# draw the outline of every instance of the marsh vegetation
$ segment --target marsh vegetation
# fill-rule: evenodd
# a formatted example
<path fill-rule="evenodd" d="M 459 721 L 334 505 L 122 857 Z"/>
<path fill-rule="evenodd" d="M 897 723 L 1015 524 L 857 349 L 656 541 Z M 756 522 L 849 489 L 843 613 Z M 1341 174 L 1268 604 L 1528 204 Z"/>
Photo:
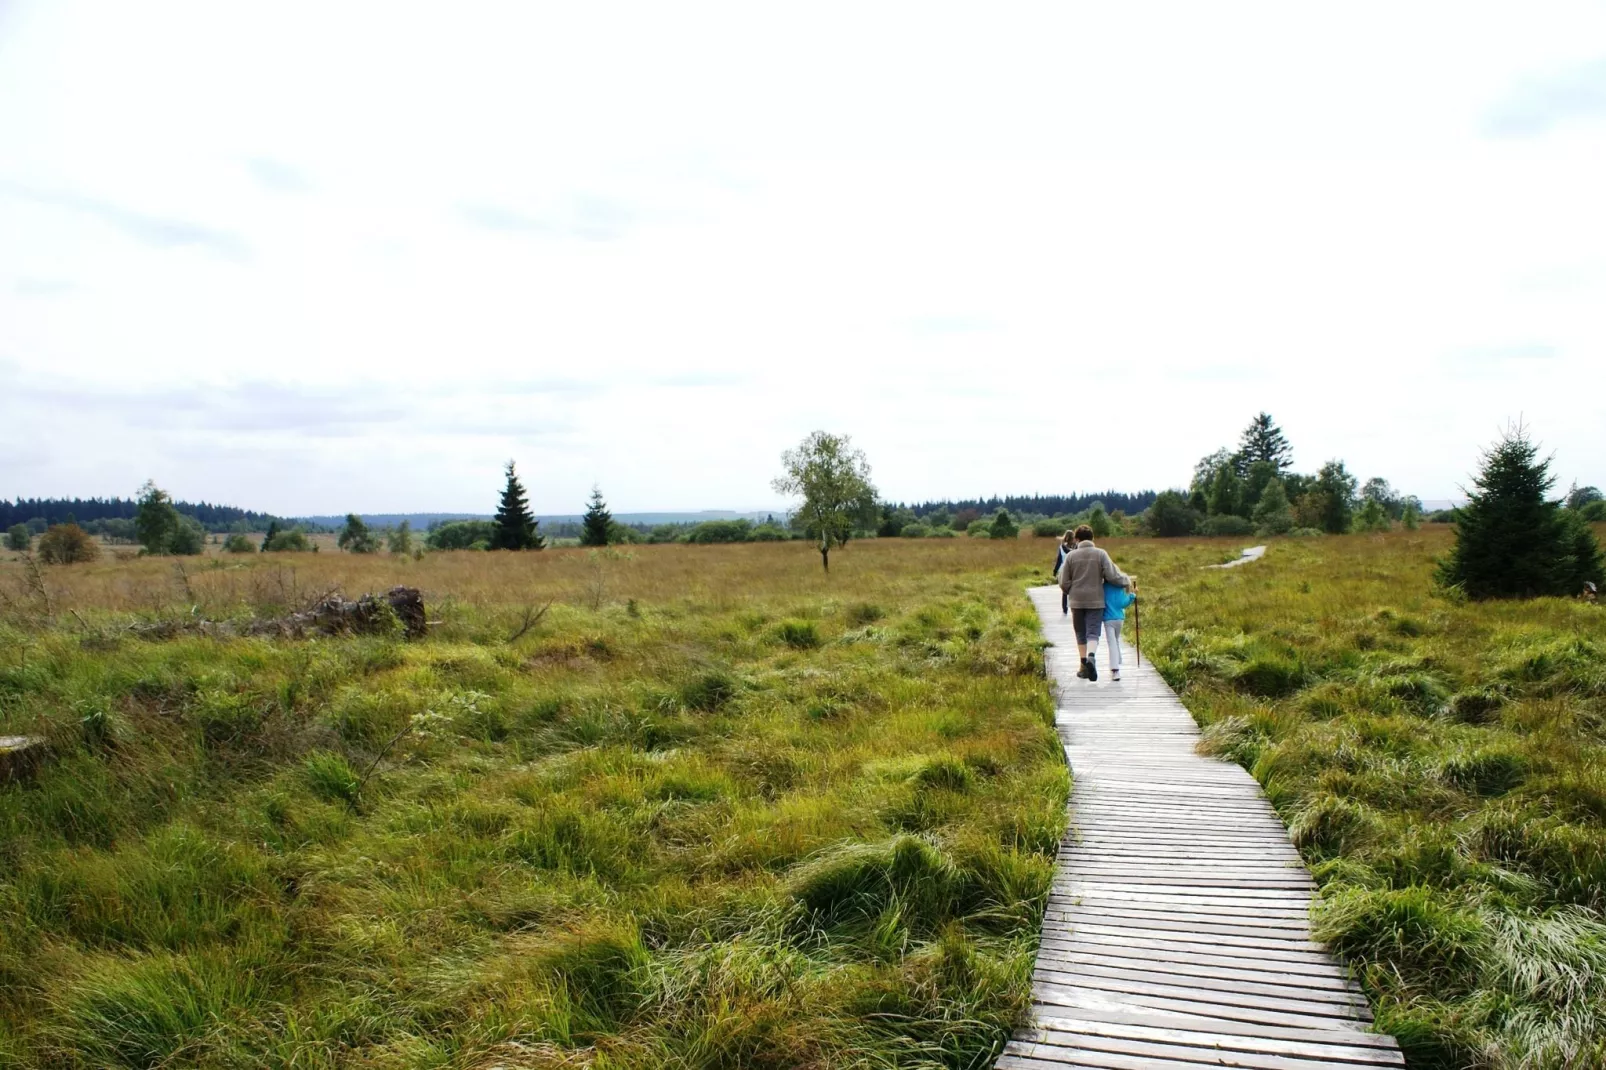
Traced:
<path fill-rule="evenodd" d="M 494 1067 L 985 1066 L 1026 1002 L 1037 927 L 1062 826 L 1067 777 L 1053 732 L 1035 617 L 1020 593 L 1038 556 L 1029 542 L 858 545 L 826 575 L 798 545 L 426 555 L 255 555 L 188 564 L 155 558 L 0 573 L 6 609 L 0 637 L 0 732 L 45 736 L 54 756 L 30 780 L 0 785 L 0 1061 L 18 1067 Z M 403 583 L 424 589 L 434 623 L 428 638 L 132 640 L 127 623 L 193 614 L 216 620 L 276 616 L 336 587 L 353 594 Z"/>
<path fill-rule="evenodd" d="M 1581 1067 L 1606 1065 L 1606 635 L 1606 615 L 1598 606 L 1567 598 L 1472 602 L 1435 585 L 1435 560 L 1451 552 L 1449 533 L 1425 528 L 1415 533 L 1274 542 L 1265 559 L 1245 569 L 1200 571 L 1198 545 L 1127 545 L 1122 562 L 1144 576 L 1147 650 L 1202 725 L 1208 750 L 1251 770 L 1276 806 L 1322 887 L 1315 931 L 1351 961 L 1373 1000 L 1380 1028 L 1398 1036 L 1412 1067 Z"/>

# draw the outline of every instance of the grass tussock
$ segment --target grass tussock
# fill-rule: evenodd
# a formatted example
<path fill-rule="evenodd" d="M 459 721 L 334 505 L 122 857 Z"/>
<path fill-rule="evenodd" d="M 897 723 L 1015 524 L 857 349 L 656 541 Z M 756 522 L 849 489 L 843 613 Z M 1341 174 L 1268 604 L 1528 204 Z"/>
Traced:
<path fill-rule="evenodd" d="M 1245 766 L 1262 782 L 1324 889 L 1315 927 L 1354 963 L 1378 1011 L 1378 1025 L 1399 1037 L 1412 1067 L 1528 1069 L 1606 1066 L 1606 611 L 1569 600 L 1469 603 L 1433 589 L 1433 559 L 1448 549 L 1447 531 L 1274 543 L 1261 563 L 1228 572 L 1200 572 L 1200 551 L 1186 544 L 1135 543 L 1121 563 L 1144 577 L 1146 648 L 1204 728 L 1204 749 Z"/>
<path fill-rule="evenodd" d="M 34 780 L 0 786 L 0 1063 L 21 1068 L 291 1067 L 334 1068 L 982 1067 L 989 1064 L 1028 1002 L 1031 955 L 1062 827 L 1067 778 L 1055 739 L 1035 620 L 1020 592 L 1042 561 L 1035 542 L 857 543 L 824 576 L 809 552 L 792 545 L 646 547 L 603 560 L 575 552 L 366 557 L 325 554 L 224 561 L 185 573 L 151 558 L 47 570 L 43 599 L 0 566 L 6 613 L 0 617 L 0 732 L 47 736 L 53 757 Z M 428 638 L 131 640 L 127 623 L 186 614 L 225 619 L 277 614 L 335 586 L 357 594 L 402 582 L 423 588 L 435 625 Z"/>

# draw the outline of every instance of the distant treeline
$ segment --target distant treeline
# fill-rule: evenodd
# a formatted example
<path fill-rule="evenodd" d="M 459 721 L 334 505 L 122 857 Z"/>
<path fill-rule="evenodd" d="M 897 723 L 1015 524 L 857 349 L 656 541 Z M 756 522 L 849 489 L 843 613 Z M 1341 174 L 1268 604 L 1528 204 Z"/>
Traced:
<path fill-rule="evenodd" d="M 0 531 L 21 523 L 42 532 L 46 526 L 66 523 L 69 518 L 83 526 L 98 521 L 122 520 L 133 521 L 140 503 L 135 499 L 110 498 L 70 499 L 19 499 L 9 502 L 0 498 Z M 243 526 L 247 530 L 263 530 L 276 518 L 270 515 L 229 506 L 177 501 L 174 505 L 180 514 L 192 517 L 210 532 L 226 532 Z"/>
<path fill-rule="evenodd" d="M 918 517 L 923 518 L 933 513 L 995 515 L 1000 508 L 1020 517 L 1053 517 L 1082 513 L 1101 502 L 1106 512 L 1121 512 L 1128 515 L 1135 515 L 1144 511 L 1156 500 L 1157 491 L 1148 490 L 1132 493 L 1108 490 L 1103 492 L 1071 495 L 994 496 L 987 499 L 924 502 L 906 507 Z"/>

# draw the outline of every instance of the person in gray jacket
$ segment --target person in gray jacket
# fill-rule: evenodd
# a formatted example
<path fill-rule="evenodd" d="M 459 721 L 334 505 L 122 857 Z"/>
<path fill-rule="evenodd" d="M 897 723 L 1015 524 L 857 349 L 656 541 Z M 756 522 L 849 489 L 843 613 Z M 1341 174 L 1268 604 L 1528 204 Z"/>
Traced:
<path fill-rule="evenodd" d="M 1098 679 L 1096 661 L 1105 605 L 1104 584 L 1108 583 L 1130 589 L 1132 582 L 1114 563 L 1108 553 L 1094 544 L 1092 528 L 1082 524 L 1074 532 L 1075 547 L 1065 558 L 1059 569 L 1059 582 L 1064 602 L 1068 600 L 1081 663 L 1077 676 L 1094 682 Z"/>

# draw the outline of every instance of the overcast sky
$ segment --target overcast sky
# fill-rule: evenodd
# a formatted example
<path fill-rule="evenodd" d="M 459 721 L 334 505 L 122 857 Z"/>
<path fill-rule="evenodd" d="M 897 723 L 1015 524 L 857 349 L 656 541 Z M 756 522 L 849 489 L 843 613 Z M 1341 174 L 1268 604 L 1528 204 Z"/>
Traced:
<path fill-rule="evenodd" d="M 771 507 L 779 453 L 816 427 L 852 434 L 894 500 L 1176 485 L 1262 408 L 1274 413 L 1307 470 L 1333 456 L 1429 500 L 1453 495 L 1502 425 L 1521 416 L 1556 457 L 1561 481 L 1606 482 L 1606 5 L 1526 4 L 819 4 L 90 4 L 0 2 L 0 496 L 125 495 L 150 475 L 175 494 L 283 513 L 493 509 L 505 459 L 517 458 L 538 512 L 578 512 L 596 482 L 617 511 Z"/>

